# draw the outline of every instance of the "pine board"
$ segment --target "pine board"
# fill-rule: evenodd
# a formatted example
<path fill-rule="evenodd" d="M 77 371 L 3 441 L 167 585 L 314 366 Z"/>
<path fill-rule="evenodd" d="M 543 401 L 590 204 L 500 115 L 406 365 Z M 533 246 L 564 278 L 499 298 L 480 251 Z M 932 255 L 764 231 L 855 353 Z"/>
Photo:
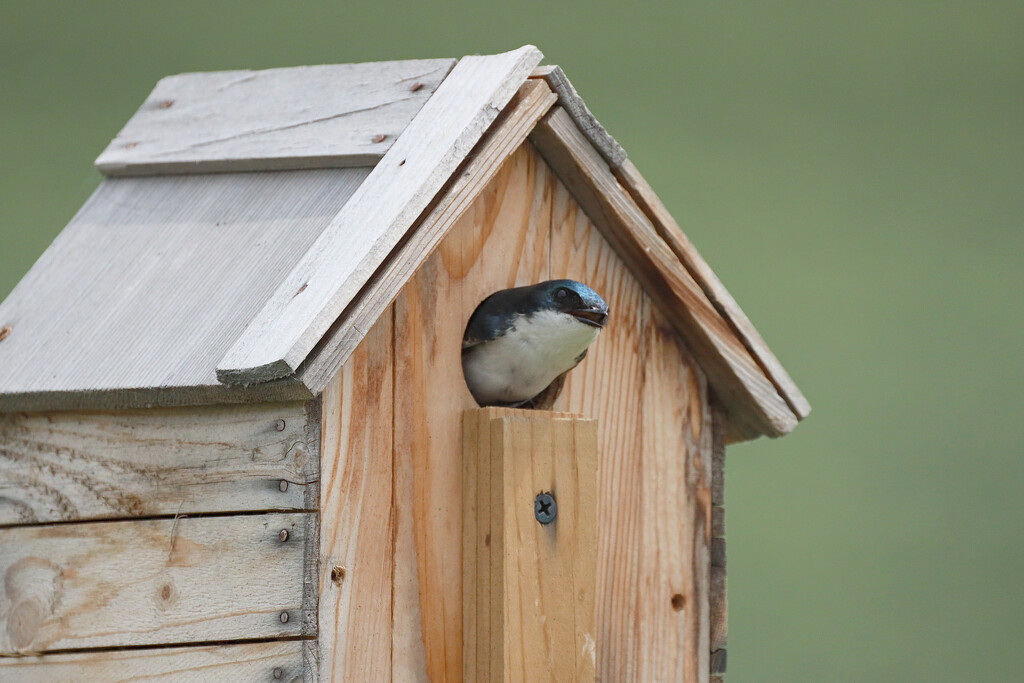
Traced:
<path fill-rule="evenodd" d="M 541 59 L 541 53 L 531 45 L 500 55 L 462 58 L 457 65 L 330 225 L 222 358 L 216 374 L 221 381 L 235 383 L 261 382 L 292 374 L 340 316 L 436 196 Z"/>
<path fill-rule="evenodd" d="M 279 641 L 246 644 L 112 651 L 9 658 L 0 658 L 0 680 L 16 683 L 47 683 L 81 681 L 101 681 L 105 683 L 125 683 L 143 681 L 158 683 L 204 683 L 214 680 L 224 683 L 238 683 L 254 681 L 301 683 L 312 680 L 305 676 L 301 641 Z"/>
<path fill-rule="evenodd" d="M 455 63 L 451 58 L 352 64 L 306 66 L 255 71 L 231 71 L 179 74 L 162 79 L 140 108 L 95 162 L 98 170 L 107 176 L 293 169 L 375 165 L 435 91 Z"/>
<path fill-rule="evenodd" d="M 313 392 L 321 391 L 342 366 L 361 341 L 366 332 L 380 317 L 385 308 L 394 301 L 401 289 L 473 203 L 508 158 L 524 141 L 536 123 L 555 102 L 555 95 L 541 82 L 530 80 L 522 86 L 499 119 L 473 152 L 464 169 L 453 180 L 440 198 L 360 294 L 357 300 L 335 324 L 328 335 L 299 369 L 298 377 Z"/>
<path fill-rule="evenodd" d="M 322 445 L 324 450 L 321 485 L 319 603 L 320 678 L 325 681 L 386 682 L 392 680 L 392 639 L 393 515 L 392 511 L 393 349 L 393 312 L 389 309 L 370 330 L 364 342 L 326 389 L 322 398 Z"/>
<path fill-rule="evenodd" d="M 779 436 L 793 430 L 798 420 L 758 364 L 659 235 L 650 221 L 616 179 L 607 164 L 578 129 L 569 114 L 555 107 L 535 129 L 531 139 L 544 157 L 622 258 L 630 265 L 633 273 L 686 341 L 688 346 L 735 417 L 736 424 L 744 426 L 751 435 L 763 434 Z"/>
<path fill-rule="evenodd" d="M 12 414 L 0 415 L 0 525 L 217 512 L 316 509 L 316 500 L 309 493 L 318 477 L 319 460 L 315 445 L 306 442 L 307 419 L 303 403 L 289 403 L 138 410 L 119 412 Z"/>
<path fill-rule="evenodd" d="M 23 410 L 90 409 L 308 399 L 312 394 L 294 378 L 255 386 L 225 386 L 216 379 L 216 364 L 366 177 L 368 168 L 106 179 L 0 307 L 0 326 L 9 325 L 14 330 L 0 345 L 0 412 Z"/>
<path fill-rule="evenodd" d="M 305 620 L 304 571 L 311 514 L 296 513 L 17 527 L 0 530 L 0 616 L 0 655 L 71 649 L 218 641 L 312 635 L 316 625 Z M 281 530 L 289 532 L 286 540 L 281 541 Z"/>

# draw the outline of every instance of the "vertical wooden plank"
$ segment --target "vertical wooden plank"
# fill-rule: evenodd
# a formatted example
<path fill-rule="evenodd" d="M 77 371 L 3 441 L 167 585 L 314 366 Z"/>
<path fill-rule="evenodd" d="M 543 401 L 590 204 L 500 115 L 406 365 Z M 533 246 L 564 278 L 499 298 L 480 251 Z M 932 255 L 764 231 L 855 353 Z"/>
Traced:
<path fill-rule="evenodd" d="M 512 156 L 396 299 L 395 397 L 396 521 L 395 613 L 407 620 L 395 623 L 395 647 L 415 653 L 421 640 L 425 662 L 411 665 L 411 675 L 436 681 L 459 681 L 462 673 L 461 502 L 462 410 L 477 407 L 466 387 L 461 368 L 461 342 L 466 322 L 478 303 L 495 290 L 547 280 L 550 198 L 537 180 L 538 159 L 523 147 Z M 419 625 L 405 618 L 415 612 L 418 599 Z"/>
<path fill-rule="evenodd" d="M 710 568 L 710 594 L 709 601 L 710 623 L 710 648 L 712 662 L 711 673 L 722 673 L 725 669 L 727 638 L 727 584 L 724 491 L 725 486 L 724 477 L 726 440 L 729 431 L 728 416 L 725 410 L 718 405 L 712 404 L 713 435 L 712 440 L 712 508 L 713 520 Z"/>
<path fill-rule="evenodd" d="M 390 681 L 392 668 L 392 576 L 393 572 L 392 455 L 393 366 L 393 316 L 390 309 L 378 321 L 346 365 L 325 390 L 322 400 L 322 459 L 319 599 L 320 678 L 326 681 Z"/>
<path fill-rule="evenodd" d="M 711 496 L 710 491 L 710 415 L 707 409 L 707 388 L 702 377 L 693 367 L 682 344 L 661 312 L 652 308 L 645 340 L 647 347 L 643 389 L 641 394 L 643 459 L 641 495 L 644 524 L 640 560 L 641 589 L 637 608 L 640 636 L 644 648 L 639 661 L 638 680 L 707 681 L 708 669 L 709 618 L 708 609 Z"/>
<path fill-rule="evenodd" d="M 698 644 L 707 638 L 707 544 L 703 527 L 708 518 L 707 461 L 701 446 L 711 435 L 705 423 L 706 381 L 693 358 L 613 249 L 577 205 L 563 185 L 552 177 L 550 181 L 555 208 L 552 224 L 552 277 L 571 277 L 589 283 L 610 303 L 611 321 L 580 366 L 568 375 L 566 386 L 553 408 L 597 418 L 600 443 L 597 630 L 598 677 L 604 680 L 627 681 L 666 680 L 702 681 L 699 670 L 707 671 L 707 653 Z"/>
<path fill-rule="evenodd" d="M 466 545 L 464 576 L 466 630 L 465 681 L 595 681 L 594 605 L 596 574 L 596 505 L 597 430 L 594 421 L 545 412 L 489 408 L 466 411 L 465 420 L 464 536 Z M 548 524 L 538 523 L 533 504 L 538 493 L 549 493 L 555 500 L 558 515 Z"/>

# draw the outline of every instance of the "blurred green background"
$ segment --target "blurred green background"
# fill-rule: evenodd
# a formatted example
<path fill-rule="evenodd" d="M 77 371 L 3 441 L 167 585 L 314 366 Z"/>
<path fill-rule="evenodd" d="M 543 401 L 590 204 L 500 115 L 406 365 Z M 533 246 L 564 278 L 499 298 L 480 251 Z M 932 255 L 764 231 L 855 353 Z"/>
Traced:
<path fill-rule="evenodd" d="M 15 284 L 101 180 L 90 164 L 163 75 L 178 72 L 493 53 L 533 42 L 565 69 L 590 106 L 651 182 L 809 397 L 815 413 L 789 437 L 732 447 L 728 467 L 730 631 L 728 680 L 737 683 L 776 681 L 1024 681 L 1024 537 L 1021 331 L 1024 237 L 1024 2 L 877 2 L 518 2 L 506 4 L 426 2 L 36 2 L 0 3 L 0 299 Z"/>

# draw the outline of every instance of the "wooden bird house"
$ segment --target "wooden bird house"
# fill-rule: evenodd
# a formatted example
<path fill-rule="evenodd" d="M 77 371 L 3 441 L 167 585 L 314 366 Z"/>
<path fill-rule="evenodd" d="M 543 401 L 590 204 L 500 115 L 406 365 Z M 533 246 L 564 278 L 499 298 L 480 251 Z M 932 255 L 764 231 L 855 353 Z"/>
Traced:
<path fill-rule="evenodd" d="M 558 66 L 540 67 L 541 53 L 529 46 L 495 56 L 175 75 L 162 81 L 95 163 L 105 180 L 0 307 L 0 680 L 36 680 L 453 681 L 521 680 L 714 681 L 724 667 L 725 615 L 722 468 L 725 442 L 786 434 L 810 411 L 803 396 L 623 151 L 592 116 Z M 478 408 L 461 376 L 460 345 L 469 314 L 492 291 L 557 278 L 585 281 L 608 301 L 612 319 L 546 411 Z"/>

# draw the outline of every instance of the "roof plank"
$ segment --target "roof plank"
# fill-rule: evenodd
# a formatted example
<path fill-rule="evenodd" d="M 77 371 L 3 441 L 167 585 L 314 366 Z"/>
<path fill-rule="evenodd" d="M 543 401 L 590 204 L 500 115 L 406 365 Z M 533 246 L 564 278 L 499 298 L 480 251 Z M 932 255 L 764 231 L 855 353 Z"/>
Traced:
<path fill-rule="evenodd" d="M 12 331 L 0 344 L 0 411 L 244 401 L 308 398 L 309 392 L 295 378 L 244 389 L 222 385 L 215 376 L 216 364 L 369 174 L 364 167 L 299 171 L 107 179 L 0 306 L 0 327 L 9 326 Z"/>
<path fill-rule="evenodd" d="M 132 118 L 96 160 L 96 168 L 107 176 L 317 168 L 374 165 L 388 150 L 456 63 L 451 58 L 354 64 L 308 66 L 257 71 L 231 71 L 181 74 L 162 79 Z"/>
<path fill-rule="evenodd" d="M 778 436 L 788 433 L 796 426 L 798 419 L 759 365 L 662 238 L 648 218 L 616 179 L 606 161 L 594 148 L 565 110 L 559 107 L 552 110 L 535 129 L 530 139 L 580 204 L 641 281 L 649 295 L 657 302 L 683 337 L 736 421 L 749 437 L 761 435 Z"/>
<path fill-rule="evenodd" d="M 525 46 L 517 50 L 493 56 L 470 56 L 460 61 L 346 205 L 223 358 L 217 369 L 217 378 L 226 383 L 263 382 L 292 374 L 334 323 L 439 192 L 543 57 L 534 46 Z"/>
<path fill-rule="evenodd" d="M 749 319 L 688 238 L 657 195 L 631 161 L 624 159 L 622 164 L 613 168 L 615 175 L 652 222 L 659 234 L 701 287 L 709 299 L 722 316 L 730 322 L 735 332 L 766 373 L 798 418 L 802 420 L 811 412 L 811 406 L 798 387 L 764 341 Z"/>
<path fill-rule="evenodd" d="M 506 161 L 526 139 L 537 122 L 556 101 L 556 96 L 543 81 L 532 79 L 522 86 L 499 120 L 474 150 L 471 158 L 423 219 L 411 230 L 407 239 L 399 246 L 360 294 L 357 300 L 332 327 L 329 333 L 302 365 L 297 373 L 298 378 L 316 395 L 325 389 L 377 320 L 423 263 L 427 261 L 444 238 L 487 187 Z"/>

